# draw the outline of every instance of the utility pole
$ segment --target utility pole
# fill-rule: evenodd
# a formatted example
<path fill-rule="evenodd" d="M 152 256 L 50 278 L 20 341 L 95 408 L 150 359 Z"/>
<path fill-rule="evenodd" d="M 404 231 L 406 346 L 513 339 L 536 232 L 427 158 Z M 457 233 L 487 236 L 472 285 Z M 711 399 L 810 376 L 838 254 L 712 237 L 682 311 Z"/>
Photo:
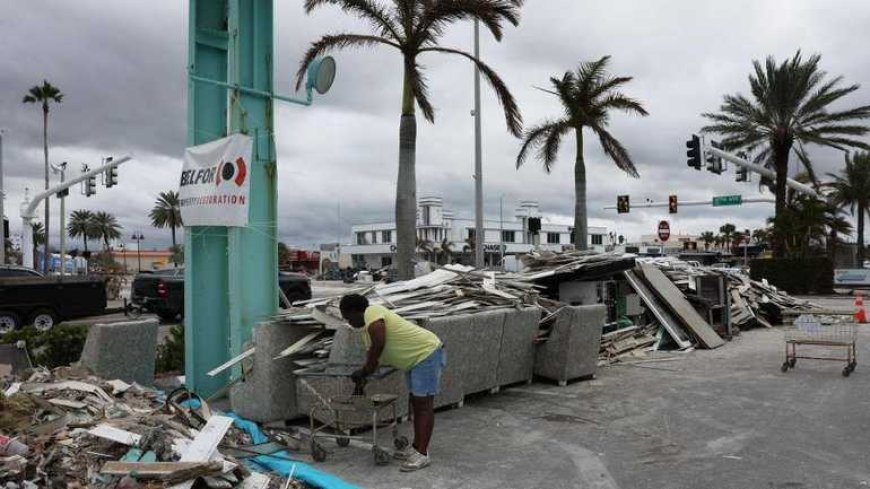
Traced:
<path fill-rule="evenodd" d="M 65 200 L 69 190 L 65 189 L 60 192 L 60 222 L 59 231 L 60 253 L 60 272 L 61 278 L 65 273 L 66 235 L 65 216 Z M 60 182 L 62 185 L 65 181 L 65 171 L 67 166 L 67 162 L 64 162 L 56 166 L 52 165 L 52 170 L 57 173 L 60 173 Z"/>
<path fill-rule="evenodd" d="M 503 207 L 504 193 L 500 197 L 500 214 L 499 212 L 500 220 L 500 258 L 501 270 L 505 272 L 504 255 L 505 248 L 504 241 L 504 228 Z"/>
<path fill-rule="evenodd" d="M 5 228 L 4 205 L 5 193 L 3 185 L 3 153 L 2 149 L 3 135 L 3 131 L 0 129 L 0 265 L 5 264 L 5 245 L 6 241 Z"/>
<path fill-rule="evenodd" d="M 475 267 L 479 269 L 484 268 L 485 233 L 483 219 L 483 195 L 481 121 L 480 80 L 480 69 L 475 66 L 474 94 L 475 140 Z M 480 59 L 480 32 L 479 21 L 475 20 L 474 27 L 474 55 L 476 59 Z"/>

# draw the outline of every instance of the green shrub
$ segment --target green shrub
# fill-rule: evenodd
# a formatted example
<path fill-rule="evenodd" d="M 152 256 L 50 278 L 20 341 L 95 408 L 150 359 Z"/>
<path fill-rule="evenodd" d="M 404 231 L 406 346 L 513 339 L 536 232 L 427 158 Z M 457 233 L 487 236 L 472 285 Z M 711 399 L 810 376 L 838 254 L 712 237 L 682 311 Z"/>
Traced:
<path fill-rule="evenodd" d="M 833 263 L 828 257 L 813 257 L 811 258 L 794 258 L 762 259 L 752 260 L 750 265 L 751 269 L 750 275 L 752 279 L 757 280 L 767 279 L 768 283 L 791 294 L 825 294 L 833 292 Z"/>
<path fill-rule="evenodd" d="M 14 343 L 21 340 L 25 341 L 32 362 L 36 365 L 51 368 L 68 365 L 79 360 L 88 332 L 88 326 L 81 324 L 72 324 L 68 325 L 58 325 L 47 332 L 41 333 L 31 326 L 0 336 L 0 343 Z"/>
<path fill-rule="evenodd" d="M 155 369 L 157 373 L 182 372 L 184 369 L 184 330 L 183 325 L 174 325 L 171 329 L 166 341 L 158 347 Z"/>

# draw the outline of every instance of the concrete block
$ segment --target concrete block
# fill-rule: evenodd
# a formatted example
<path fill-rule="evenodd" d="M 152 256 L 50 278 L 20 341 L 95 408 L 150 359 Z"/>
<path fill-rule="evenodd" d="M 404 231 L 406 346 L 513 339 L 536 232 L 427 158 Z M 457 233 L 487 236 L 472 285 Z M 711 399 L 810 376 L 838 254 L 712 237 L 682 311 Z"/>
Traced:
<path fill-rule="evenodd" d="M 530 380 L 533 376 L 535 361 L 535 345 L 534 341 L 537 335 L 541 313 L 537 308 L 527 308 L 520 310 L 514 310 L 506 312 L 501 343 L 499 351 L 497 373 L 497 385 L 500 386 Z"/>
<path fill-rule="evenodd" d="M 464 346 L 457 355 L 452 353 L 453 360 L 459 363 L 462 382 L 463 395 L 466 395 L 490 390 L 498 386 L 497 373 L 506 311 L 485 311 L 471 315 L 472 321 L 470 325 L 459 325 L 456 333 L 458 340 Z"/>
<path fill-rule="evenodd" d="M 264 321 L 253 328 L 251 344 L 257 348 L 254 356 L 246 360 L 246 367 L 252 364 L 252 370 L 245 378 L 230 389 L 230 401 L 233 410 L 242 417 L 262 423 L 299 417 L 302 413 L 297 406 L 295 378 L 291 372 L 296 369 L 291 358 L 273 359 L 277 354 L 310 333 L 311 329 Z"/>
<path fill-rule="evenodd" d="M 364 365 L 367 353 L 362 336 L 364 333 L 360 330 L 356 330 L 349 327 L 339 327 L 335 332 L 330 352 L 329 361 L 330 364 L 352 365 Z"/>
<path fill-rule="evenodd" d="M 462 343 L 463 339 L 460 330 L 471 327 L 471 315 L 466 315 L 433 318 L 422 321 L 420 325 L 436 334 L 442 340 L 447 356 L 447 363 L 441 378 L 440 392 L 435 398 L 435 407 L 438 408 L 463 402 L 464 394 L 462 386 L 461 359 L 467 357 L 470 346 Z"/>
<path fill-rule="evenodd" d="M 99 323 L 90 327 L 81 356 L 80 364 L 97 375 L 106 379 L 120 379 L 126 382 L 134 382 L 147 386 L 153 385 L 157 342 L 158 322 L 155 318 L 142 320 L 103 324 Z"/>
<path fill-rule="evenodd" d="M 303 416 L 310 416 L 313 405 L 319 408 L 313 412 L 314 418 L 323 423 L 333 423 L 334 419 L 331 413 L 323 409 L 319 409 L 324 405 L 322 400 L 318 406 L 318 397 L 302 383 L 304 379 L 325 401 L 331 403 L 335 400 L 345 400 L 350 398 L 354 390 L 354 384 L 349 378 L 341 377 L 311 377 L 297 378 L 295 384 L 297 402 L 299 414 Z M 395 394 L 399 396 L 396 402 L 396 416 L 401 417 L 408 416 L 408 393 L 403 372 L 396 372 L 376 381 L 370 378 L 365 389 L 366 395 L 381 394 Z M 371 425 L 371 411 L 359 410 L 351 412 L 342 412 L 339 418 L 351 428 Z M 384 422 L 392 419 L 392 410 L 384 409 L 380 412 L 379 420 Z"/>
<path fill-rule="evenodd" d="M 569 380 L 593 376 L 596 370 L 601 334 L 606 319 L 606 309 L 604 305 L 565 307 L 559 312 L 548 340 L 537 347 L 534 374 L 563 383 Z"/>

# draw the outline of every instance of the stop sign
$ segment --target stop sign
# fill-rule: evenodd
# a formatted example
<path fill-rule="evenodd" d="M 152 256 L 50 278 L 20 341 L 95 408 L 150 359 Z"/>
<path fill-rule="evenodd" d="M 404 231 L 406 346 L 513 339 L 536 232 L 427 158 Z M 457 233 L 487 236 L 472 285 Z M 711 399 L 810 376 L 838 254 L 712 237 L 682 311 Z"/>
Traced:
<path fill-rule="evenodd" d="M 663 220 L 658 223 L 658 236 L 661 241 L 664 242 L 668 240 L 670 236 L 670 227 L 668 221 Z"/>

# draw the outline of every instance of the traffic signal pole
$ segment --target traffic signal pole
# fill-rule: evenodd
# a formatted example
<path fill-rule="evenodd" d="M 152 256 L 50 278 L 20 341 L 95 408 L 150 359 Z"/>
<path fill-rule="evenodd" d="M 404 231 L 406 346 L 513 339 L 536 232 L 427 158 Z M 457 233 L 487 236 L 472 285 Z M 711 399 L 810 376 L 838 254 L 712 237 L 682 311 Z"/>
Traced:
<path fill-rule="evenodd" d="M 36 215 L 36 209 L 42 201 L 47 199 L 52 195 L 67 189 L 80 182 L 85 181 L 90 178 L 133 159 L 129 156 L 124 156 L 107 164 L 81 174 L 77 177 L 50 188 L 34 196 L 31 200 L 23 202 L 20 215 L 22 219 L 22 249 L 23 265 L 28 268 L 34 268 L 33 257 L 33 241 L 32 222 Z"/>
<path fill-rule="evenodd" d="M 647 202 L 645 203 L 641 203 L 631 204 L 631 208 L 669 208 L 669 202 Z M 679 201 L 679 206 L 714 206 L 713 199 L 708 200 L 684 201 Z M 775 203 L 775 199 L 762 197 L 760 198 L 741 198 L 742 204 L 753 203 Z M 603 210 L 617 210 L 618 206 L 604 206 Z"/>
<path fill-rule="evenodd" d="M 704 150 L 716 157 L 722 158 L 748 170 L 772 179 L 775 181 L 777 175 L 774 171 L 763 166 L 754 164 L 738 156 L 706 144 L 704 144 Z M 809 186 L 788 178 L 785 184 L 794 190 L 820 199 L 824 199 L 824 197 Z"/>

